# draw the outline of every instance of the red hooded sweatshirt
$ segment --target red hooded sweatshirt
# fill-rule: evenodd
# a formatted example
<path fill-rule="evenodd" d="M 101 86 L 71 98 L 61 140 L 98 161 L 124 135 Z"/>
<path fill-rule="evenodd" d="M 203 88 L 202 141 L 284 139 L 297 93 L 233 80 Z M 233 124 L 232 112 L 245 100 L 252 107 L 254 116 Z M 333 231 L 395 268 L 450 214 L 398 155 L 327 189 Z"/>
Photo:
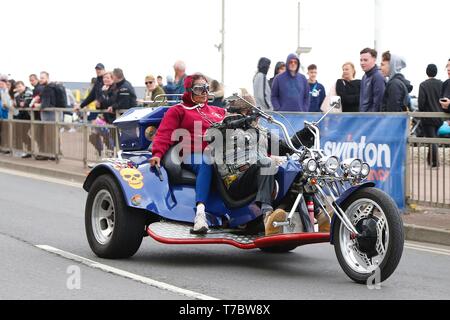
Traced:
<path fill-rule="evenodd" d="M 164 116 L 158 129 L 152 145 L 152 156 L 162 158 L 169 148 L 179 140 L 171 141 L 172 133 L 177 129 L 185 129 L 190 133 L 190 146 L 184 145 L 183 148 L 190 148 L 191 152 L 201 152 L 206 148 L 207 144 L 203 139 L 204 132 L 210 127 L 212 123 L 221 122 L 225 116 L 226 110 L 220 107 L 210 106 L 206 103 L 195 108 L 193 107 L 196 105 L 191 98 L 191 92 L 187 91 L 182 96 L 183 103 L 170 107 Z M 185 88 L 192 88 L 192 76 L 187 76 L 184 83 Z M 194 123 L 197 122 L 197 126 L 201 124 L 201 130 L 198 130 L 201 134 L 194 135 Z M 183 139 L 180 143 L 189 143 Z"/>

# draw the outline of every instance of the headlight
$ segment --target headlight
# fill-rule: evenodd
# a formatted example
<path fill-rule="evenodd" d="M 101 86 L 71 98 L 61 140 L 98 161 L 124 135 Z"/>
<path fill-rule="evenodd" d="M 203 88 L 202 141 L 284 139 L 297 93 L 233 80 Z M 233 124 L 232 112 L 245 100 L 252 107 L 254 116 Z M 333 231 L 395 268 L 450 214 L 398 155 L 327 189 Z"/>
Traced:
<path fill-rule="evenodd" d="M 308 172 L 312 173 L 316 171 L 318 167 L 318 166 L 317 162 L 313 159 L 308 158 L 303 161 L 303 168 L 305 168 Z"/>
<path fill-rule="evenodd" d="M 329 174 L 334 174 L 337 170 L 339 166 L 339 161 L 337 157 L 333 156 L 331 156 L 323 158 L 320 160 L 322 168 Z"/>
<path fill-rule="evenodd" d="M 361 174 L 362 168 L 363 165 L 361 160 L 357 159 L 347 159 L 342 162 L 342 165 L 341 165 L 344 172 L 348 173 L 353 176 L 357 176 L 357 175 Z"/>
<path fill-rule="evenodd" d="M 361 160 L 355 159 L 350 165 L 350 173 L 355 176 L 360 174 L 362 169 L 362 164 Z"/>
<path fill-rule="evenodd" d="M 369 174 L 371 169 L 370 168 L 369 164 L 365 163 L 362 164 L 361 174 L 363 177 L 367 177 Z"/>

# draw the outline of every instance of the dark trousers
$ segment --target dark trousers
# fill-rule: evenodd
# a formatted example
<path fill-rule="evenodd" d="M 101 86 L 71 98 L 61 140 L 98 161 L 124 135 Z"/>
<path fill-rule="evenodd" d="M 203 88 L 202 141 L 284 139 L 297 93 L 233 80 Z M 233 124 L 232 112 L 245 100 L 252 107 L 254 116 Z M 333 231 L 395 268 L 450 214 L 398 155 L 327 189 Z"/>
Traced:
<path fill-rule="evenodd" d="M 114 148 L 114 139 L 110 132 L 110 128 L 94 128 L 92 133 L 91 134 L 90 133 L 89 140 L 93 145 L 97 151 L 100 157 L 103 150 L 103 144 L 105 144 L 108 151 L 109 150 L 113 150 Z"/>
<path fill-rule="evenodd" d="M 272 204 L 272 193 L 274 189 L 275 177 L 274 175 L 261 175 L 261 164 L 254 164 L 238 179 L 231 184 L 229 188 L 229 193 L 231 197 L 235 199 L 244 198 L 256 192 L 257 192 L 256 200 L 255 201 L 260 203 L 260 204 L 264 203 L 270 205 Z"/>
<path fill-rule="evenodd" d="M 427 159 L 427 163 L 432 166 L 436 166 L 440 164 L 439 163 L 438 148 L 436 144 L 429 145 Z M 437 136 L 437 130 L 440 128 L 438 127 L 427 125 L 423 125 L 424 136 L 428 138 L 436 138 Z"/>

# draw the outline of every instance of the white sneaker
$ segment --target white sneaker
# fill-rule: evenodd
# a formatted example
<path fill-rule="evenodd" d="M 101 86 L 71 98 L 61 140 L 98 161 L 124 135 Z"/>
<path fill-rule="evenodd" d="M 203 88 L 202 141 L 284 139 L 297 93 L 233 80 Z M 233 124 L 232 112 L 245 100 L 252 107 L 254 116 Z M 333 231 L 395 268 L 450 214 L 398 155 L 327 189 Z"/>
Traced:
<path fill-rule="evenodd" d="M 203 212 L 197 212 L 197 213 L 194 220 L 194 226 L 193 231 L 196 233 L 207 233 L 208 229 L 209 229 L 208 224 L 206 218 L 206 214 Z"/>

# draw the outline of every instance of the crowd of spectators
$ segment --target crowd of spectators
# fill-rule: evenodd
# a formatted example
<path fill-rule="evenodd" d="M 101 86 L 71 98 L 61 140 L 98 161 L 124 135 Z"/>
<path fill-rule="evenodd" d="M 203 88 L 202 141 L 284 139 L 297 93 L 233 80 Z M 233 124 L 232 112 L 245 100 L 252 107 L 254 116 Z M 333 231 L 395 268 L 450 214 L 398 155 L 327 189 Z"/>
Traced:
<path fill-rule="evenodd" d="M 301 73 L 301 62 L 297 54 L 289 54 L 285 62 L 281 61 L 276 63 L 273 77 L 267 79 L 271 61 L 267 56 L 260 58 L 257 65 L 257 71 L 253 78 L 253 88 L 256 105 L 265 110 L 299 112 L 320 112 L 328 110 L 330 96 L 337 96 L 341 98 L 342 112 L 400 112 L 410 110 L 412 85 L 401 72 L 406 66 L 405 60 L 400 56 L 387 51 L 382 54 L 380 68 L 376 63 L 378 55 L 376 49 L 364 48 L 360 53 L 360 66 L 364 74 L 361 80 L 355 78 L 356 72 L 355 65 L 351 62 L 345 62 L 342 66 L 342 75 L 329 90 L 327 95 L 325 87 L 318 80 L 318 67 L 315 63 L 308 66 L 306 76 Z M 91 110 L 87 119 L 96 125 L 111 124 L 115 120 L 117 111 L 137 106 L 152 107 L 165 103 L 172 105 L 178 102 L 177 98 L 184 92 L 184 80 L 186 76 L 186 64 L 182 61 L 176 61 L 173 66 L 174 74 L 167 76 L 165 86 L 163 76 L 150 74 L 144 77 L 145 91 L 144 96 L 138 98 L 134 87 L 125 77 L 123 70 L 118 67 L 109 72 L 101 62 L 95 66 L 96 77 L 92 78 L 90 90 L 81 103 L 77 102 L 70 90 L 66 89 L 62 83 L 51 81 L 49 72 L 42 71 L 39 75 L 33 74 L 29 76 L 30 87 L 23 80 L 17 81 L 10 79 L 5 75 L 0 75 L 0 119 L 30 120 L 32 114 L 35 121 L 54 122 L 61 113 L 52 111 L 48 108 L 69 108 L 76 114 L 82 109 Z M 427 79 L 419 85 L 418 110 L 425 112 L 450 112 L 450 58 L 446 66 L 449 79 L 443 82 L 435 78 L 438 71 L 436 64 L 429 64 L 426 69 Z M 105 144 L 109 149 L 115 143 L 104 130 L 94 130 L 89 139 L 100 155 Z M 224 107 L 224 86 L 216 80 L 207 77 L 212 98 L 209 104 Z M 443 122 L 438 118 L 425 118 L 421 124 L 425 137 L 437 137 L 436 132 Z M 47 144 L 53 145 L 52 135 L 45 126 L 38 126 L 36 136 L 47 135 L 47 141 L 36 140 L 40 151 L 45 150 Z M 437 166 L 437 146 L 432 147 L 427 158 L 430 165 Z M 28 151 L 31 145 L 30 136 L 26 134 L 22 139 Z M 30 153 L 23 153 L 22 157 L 29 157 Z M 39 155 L 36 159 L 50 159 Z M 31 107 L 32 111 L 20 110 Z M 0 146 L 2 141 L 2 134 L 0 130 Z"/>
<path fill-rule="evenodd" d="M 387 51 L 382 54 L 380 67 L 377 63 L 378 52 L 371 48 L 364 48 L 360 53 L 360 66 L 364 74 L 361 80 L 355 78 L 356 73 L 355 64 L 346 61 L 342 66 L 342 77 L 336 81 L 327 93 L 324 86 L 317 80 L 318 68 L 317 64 L 312 64 L 307 67 L 307 77 L 300 72 L 300 58 L 295 54 L 289 54 L 285 62 L 276 62 L 274 78 L 268 79 L 267 75 L 272 61 L 266 57 L 260 58 L 257 65 L 257 71 L 253 79 L 254 94 L 257 105 L 266 110 L 302 112 L 323 112 L 329 108 L 329 96 L 340 96 L 343 112 L 399 112 L 411 110 L 411 94 L 413 87 L 401 72 L 406 66 L 405 60 L 400 56 Z M 424 102 L 424 91 L 419 89 L 419 107 L 421 111 L 440 112 L 449 110 L 450 95 L 449 79 L 444 83 L 438 83 L 433 80 L 435 91 L 431 102 Z M 434 63 L 427 66 L 427 76 L 434 79 L 437 73 L 437 67 Z M 446 67 L 450 79 L 450 59 Z"/>

